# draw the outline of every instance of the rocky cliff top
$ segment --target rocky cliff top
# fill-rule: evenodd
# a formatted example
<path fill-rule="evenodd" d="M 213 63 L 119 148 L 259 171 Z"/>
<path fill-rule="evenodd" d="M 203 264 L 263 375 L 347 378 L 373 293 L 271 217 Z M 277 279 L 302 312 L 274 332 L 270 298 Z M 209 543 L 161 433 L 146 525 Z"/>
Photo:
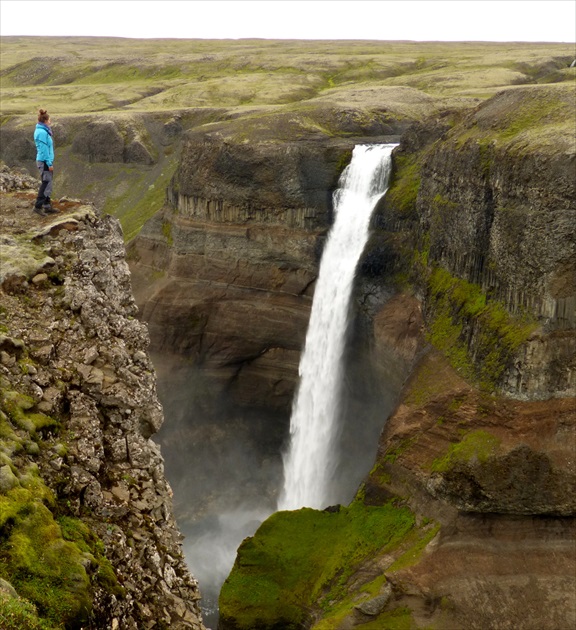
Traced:
<path fill-rule="evenodd" d="M 0 424 L 3 438 L 0 451 L 0 522 L 3 533 L 0 545 L 2 587 L 0 618 L 16 608 L 25 627 L 76 628 L 203 628 L 198 605 L 198 586 L 185 567 L 180 538 L 172 513 L 171 491 L 165 478 L 162 455 L 150 436 L 159 429 L 164 417 L 156 394 L 155 373 L 147 353 L 148 334 L 144 325 L 137 321 L 121 230 L 116 218 L 98 215 L 92 207 L 71 199 L 56 201 L 57 214 L 41 217 L 32 212 L 36 180 L 2 170 L 0 180 L 2 188 L 0 270 Z"/>

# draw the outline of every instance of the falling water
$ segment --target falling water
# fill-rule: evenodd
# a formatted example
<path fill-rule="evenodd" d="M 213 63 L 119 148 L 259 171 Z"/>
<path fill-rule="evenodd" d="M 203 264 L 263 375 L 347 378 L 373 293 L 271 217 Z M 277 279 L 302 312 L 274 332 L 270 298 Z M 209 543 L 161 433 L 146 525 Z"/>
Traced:
<path fill-rule="evenodd" d="M 290 427 L 291 440 L 288 451 L 284 457 L 284 486 L 278 506 L 281 511 L 303 507 L 324 508 L 337 498 L 329 496 L 329 482 L 336 468 L 335 453 L 335 442 L 338 435 L 338 415 L 342 377 L 342 363 L 350 300 L 357 263 L 367 240 L 370 217 L 375 204 L 385 193 L 391 165 L 391 153 L 396 144 L 379 145 L 359 145 L 354 148 L 351 162 L 342 175 L 339 188 L 334 195 L 335 222 L 331 230 L 323 253 L 304 350 L 299 367 L 300 383 L 292 411 Z"/>

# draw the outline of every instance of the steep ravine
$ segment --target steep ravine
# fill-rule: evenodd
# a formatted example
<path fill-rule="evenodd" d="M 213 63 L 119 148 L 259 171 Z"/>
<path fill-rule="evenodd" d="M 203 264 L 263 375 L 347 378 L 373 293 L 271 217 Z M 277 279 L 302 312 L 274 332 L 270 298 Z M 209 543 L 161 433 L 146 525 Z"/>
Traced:
<path fill-rule="evenodd" d="M 410 52 L 409 77 L 379 70 L 376 86 L 357 84 L 354 75 L 301 106 L 221 108 L 183 98 L 181 111 L 102 111 L 56 115 L 59 190 L 90 199 L 121 216 L 125 238 L 132 238 L 152 216 L 127 252 L 136 304 L 132 298 L 118 223 L 77 202 L 62 202 L 54 221 L 30 215 L 30 193 L 2 196 L 2 268 L 8 268 L 0 307 L 1 430 L 2 570 L 1 602 L 15 627 L 46 627 L 37 620 L 92 628 L 200 627 L 197 586 L 185 566 L 165 475 L 175 489 L 175 513 L 187 541 L 207 550 L 212 570 L 218 558 L 206 541 L 223 521 L 235 525 L 244 541 L 221 596 L 221 629 L 314 627 L 318 630 L 408 628 L 526 628 L 553 630 L 576 625 L 574 567 L 575 284 L 574 92 L 565 55 L 545 62 L 538 51 L 507 44 L 505 58 L 491 45 L 456 71 L 430 56 L 427 43 L 424 56 Z M 347 505 L 275 514 L 251 535 L 277 495 L 282 448 L 323 239 L 330 223 L 330 195 L 355 143 L 400 139 L 392 188 L 374 216 L 372 237 L 361 266 L 347 358 L 347 424 L 340 446 L 349 463 L 341 470 Z M 2 159 L 35 172 L 28 116 L 10 115 L 2 120 Z M 161 424 L 158 397 L 167 422 L 153 438 L 161 442 L 167 471 L 151 437 Z M 113 83 L 114 98 L 126 88 Z M 487 74 L 485 61 L 500 67 Z"/>
<path fill-rule="evenodd" d="M 92 207 L 70 199 L 54 203 L 59 213 L 43 218 L 31 213 L 37 180 L 3 171 L 1 220 L 0 397 L 1 449 L 0 486 L 0 626 L 5 629 L 112 629 L 174 628 L 202 630 L 198 587 L 183 561 L 181 538 L 172 512 L 172 493 L 164 474 L 164 460 L 157 445 L 150 439 L 163 423 L 163 411 L 156 394 L 155 373 L 148 354 L 148 331 L 137 319 L 121 228 L 115 218 L 98 216 Z"/>

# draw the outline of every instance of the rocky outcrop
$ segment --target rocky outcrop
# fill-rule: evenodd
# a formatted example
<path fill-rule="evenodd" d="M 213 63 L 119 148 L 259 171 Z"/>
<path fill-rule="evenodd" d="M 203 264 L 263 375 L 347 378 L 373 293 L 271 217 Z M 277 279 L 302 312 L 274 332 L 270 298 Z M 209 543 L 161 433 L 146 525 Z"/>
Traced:
<path fill-rule="evenodd" d="M 122 127 L 117 124 L 113 119 L 89 121 L 84 127 L 75 134 L 72 144 L 72 151 L 76 154 L 84 156 L 88 162 L 111 162 L 145 164 L 153 164 L 155 160 L 145 142 L 141 131 L 134 126 L 129 124 Z"/>
<path fill-rule="evenodd" d="M 159 448 L 150 438 L 162 425 L 163 413 L 156 394 L 155 372 L 148 355 L 148 331 L 137 319 L 121 230 L 115 218 L 97 216 L 92 208 L 66 199 L 55 204 L 60 213 L 42 219 L 30 213 L 35 193 L 15 193 L 2 197 L 2 233 L 12 247 L 2 249 L 2 288 L 0 377 L 3 437 L 1 500 L 10 511 L 2 521 L 3 577 L 12 583 L 19 595 L 36 605 L 39 615 L 72 628 L 204 628 L 198 606 L 198 587 L 184 563 L 179 532 L 172 513 L 172 493 L 164 475 L 164 462 Z M 34 544 L 45 563 L 36 565 L 32 555 L 18 561 L 9 548 L 17 549 L 16 544 Z M 39 514 L 35 531 L 52 531 L 48 539 L 31 534 L 26 524 L 29 513 Z M 71 567 L 75 577 L 70 581 L 62 567 Z M 53 566 L 49 559 L 56 553 L 62 560 Z M 62 612 L 58 600 L 71 604 Z M 21 264 L 34 258 L 37 267 Z M 56 593 L 54 602 L 47 598 L 47 592 Z"/>

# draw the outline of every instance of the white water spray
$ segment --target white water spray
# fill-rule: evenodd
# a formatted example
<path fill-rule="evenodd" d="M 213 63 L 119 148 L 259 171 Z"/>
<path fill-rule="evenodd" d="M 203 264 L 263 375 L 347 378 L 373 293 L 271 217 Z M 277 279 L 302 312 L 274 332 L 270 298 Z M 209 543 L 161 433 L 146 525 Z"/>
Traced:
<path fill-rule="evenodd" d="M 288 451 L 284 457 L 284 486 L 278 505 L 279 510 L 297 509 L 303 506 L 322 509 L 334 501 L 329 492 L 329 484 L 337 464 L 335 460 L 335 443 L 338 436 L 338 418 L 342 378 L 342 359 L 345 342 L 349 307 L 356 267 L 367 240 L 370 217 L 377 201 L 385 194 L 391 166 L 391 153 L 396 144 L 380 145 L 359 145 L 355 147 L 350 165 L 345 169 L 334 197 L 335 220 L 323 252 L 304 349 L 299 368 L 300 383 L 292 411 L 290 427 L 291 440 Z"/>

